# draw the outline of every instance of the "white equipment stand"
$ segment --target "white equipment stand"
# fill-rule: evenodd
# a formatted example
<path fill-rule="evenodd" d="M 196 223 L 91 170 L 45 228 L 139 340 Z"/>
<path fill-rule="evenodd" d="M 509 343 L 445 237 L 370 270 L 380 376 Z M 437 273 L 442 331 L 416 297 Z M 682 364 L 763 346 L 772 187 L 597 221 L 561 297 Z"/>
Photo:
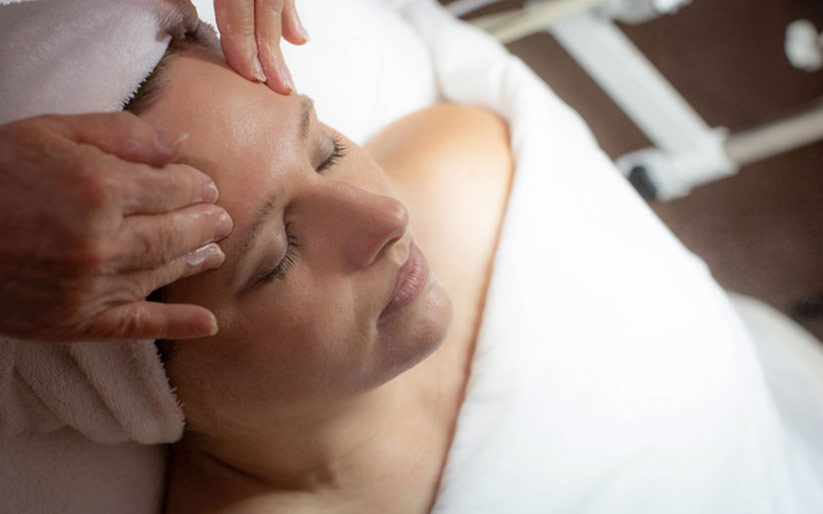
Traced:
<path fill-rule="evenodd" d="M 734 174 L 740 166 L 813 142 L 823 137 L 823 104 L 815 106 L 806 113 L 731 137 L 726 129 L 709 127 L 667 80 L 611 20 L 639 23 L 660 15 L 674 12 L 690 0 L 536 0 L 521 9 L 484 17 L 471 21 L 505 43 L 542 31 L 550 32 L 569 53 L 650 139 L 655 146 L 622 156 L 617 161 L 617 167 L 638 186 L 637 180 L 647 185 L 646 197 L 663 200 L 688 194 L 694 186 Z M 808 48 L 797 49 L 807 41 L 818 41 L 823 49 L 823 38 L 810 36 L 807 22 L 801 28 L 787 34 L 786 49 L 803 57 L 803 64 L 814 60 L 814 53 Z M 459 0 L 447 6 L 457 16 L 496 2 L 492 0 Z M 790 40 L 802 42 L 790 46 Z"/>

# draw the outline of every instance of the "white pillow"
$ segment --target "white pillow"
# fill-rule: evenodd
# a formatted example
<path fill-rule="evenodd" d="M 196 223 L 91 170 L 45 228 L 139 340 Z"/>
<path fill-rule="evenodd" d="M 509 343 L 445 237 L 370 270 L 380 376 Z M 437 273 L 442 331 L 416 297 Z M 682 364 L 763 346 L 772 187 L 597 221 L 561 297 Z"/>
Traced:
<path fill-rule="evenodd" d="M 436 79 L 427 46 L 416 32 L 383 0 L 310 0 L 297 2 L 298 12 L 311 37 L 311 42 L 299 48 L 284 42 L 280 44 L 299 91 L 314 98 L 320 119 L 361 145 L 390 123 L 408 114 L 431 105 L 438 100 Z M 213 0 L 195 0 L 201 19 L 214 24 Z M 341 27 L 345 28 L 346 37 L 341 37 Z"/>

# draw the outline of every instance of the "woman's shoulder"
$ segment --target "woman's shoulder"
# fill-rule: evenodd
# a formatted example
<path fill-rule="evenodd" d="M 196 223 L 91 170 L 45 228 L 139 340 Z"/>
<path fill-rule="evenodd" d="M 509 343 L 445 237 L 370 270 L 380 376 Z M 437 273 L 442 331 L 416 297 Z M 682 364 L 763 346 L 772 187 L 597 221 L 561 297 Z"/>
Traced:
<path fill-rule="evenodd" d="M 509 145 L 508 124 L 493 112 L 481 108 L 452 104 L 440 104 L 414 113 L 399 120 L 382 131 L 366 145 L 367 149 L 383 167 L 398 192 L 416 192 L 422 189 L 434 188 L 427 193 L 446 194 L 454 191 L 443 187 L 459 183 L 465 187 L 481 187 L 506 192 L 513 166 Z"/>

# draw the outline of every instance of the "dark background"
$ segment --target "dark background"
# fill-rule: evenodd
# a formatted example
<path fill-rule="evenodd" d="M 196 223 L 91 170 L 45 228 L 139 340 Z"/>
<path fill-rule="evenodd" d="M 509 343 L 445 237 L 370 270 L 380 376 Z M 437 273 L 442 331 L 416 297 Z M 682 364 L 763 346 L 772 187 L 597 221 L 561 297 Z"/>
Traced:
<path fill-rule="evenodd" d="M 718 282 L 725 288 L 757 297 L 785 312 L 823 340 L 823 141 L 746 167 L 735 176 L 702 186 L 685 198 L 652 204 L 653 209 L 684 243 L 707 262 Z M 640 25 L 618 25 L 712 127 L 727 127 L 733 134 L 805 109 L 813 101 L 823 98 L 823 70 L 811 73 L 792 67 L 783 52 L 787 24 L 804 17 L 823 30 L 823 0 L 695 0 L 674 15 L 665 15 Z M 511 51 L 522 58 L 568 103 L 586 119 L 604 150 L 613 158 L 650 145 L 647 139 L 549 34 L 539 33 L 508 45 Z M 523 1 L 504 1 L 477 13 L 484 14 L 522 5 Z"/>

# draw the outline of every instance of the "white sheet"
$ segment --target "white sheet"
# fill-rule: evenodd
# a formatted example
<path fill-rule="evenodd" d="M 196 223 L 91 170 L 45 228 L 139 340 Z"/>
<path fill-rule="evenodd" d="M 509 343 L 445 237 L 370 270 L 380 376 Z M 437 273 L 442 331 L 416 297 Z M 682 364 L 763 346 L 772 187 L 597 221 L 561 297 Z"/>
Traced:
<path fill-rule="evenodd" d="M 723 291 L 712 280 L 702 262 L 692 257 L 652 215 L 581 128 L 578 121 L 521 63 L 496 49 L 482 36 L 452 22 L 429 2 L 407 2 L 406 13 L 432 48 L 439 79 L 447 98 L 484 105 L 504 114 L 512 124 L 512 146 L 519 164 L 491 287 L 467 401 L 464 406 L 436 512 L 738 512 L 822 512 L 820 454 L 812 454 L 779 415 L 752 342 Z M 820 403 L 805 407 L 823 410 Z"/>

